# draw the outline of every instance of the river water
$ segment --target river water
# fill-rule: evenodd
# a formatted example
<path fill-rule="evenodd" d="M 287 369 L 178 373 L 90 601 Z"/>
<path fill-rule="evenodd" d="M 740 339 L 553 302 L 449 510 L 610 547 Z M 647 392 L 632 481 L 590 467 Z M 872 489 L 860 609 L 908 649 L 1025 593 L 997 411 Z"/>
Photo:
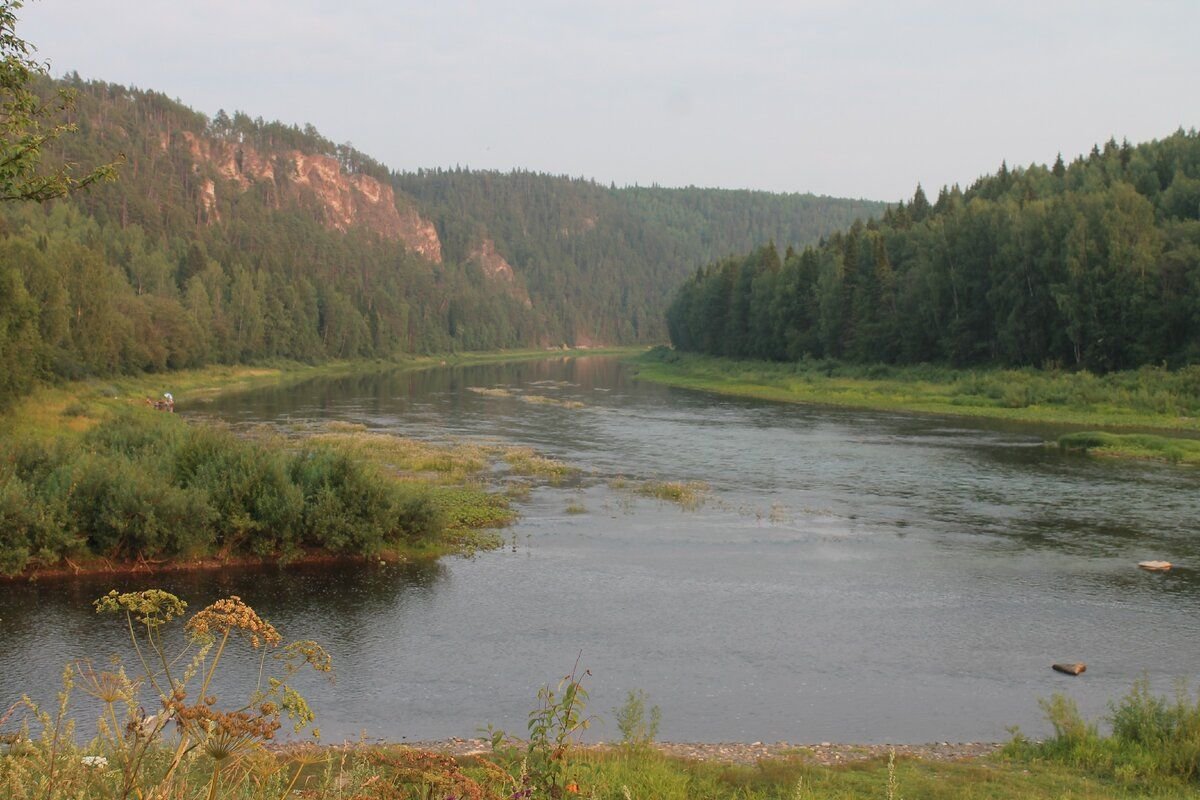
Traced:
<path fill-rule="evenodd" d="M 246 394 L 208 405 L 180 403 L 182 413 L 243 424 L 297 425 L 336 419 L 430 440 L 484 440 L 526 445 L 582 468 L 582 477 L 560 486 L 536 484 L 501 550 L 419 566 L 269 569 L 158 577 L 151 582 L 199 604 L 238 593 L 289 636 L 319 639 L 334 653 L 336 685 L 307 684 L 326 740 L 363 735 L 398 740 L 472 736 L 488 722 L 521 733 L 540 684 L 557 682 L 580 657 L 592 710 L 606 719 L 592 738 L 616 738 L 612 709 L 637 688 L 663 709 L 662 738 L 693 741 L 898 742 L 999 740 L 1013 724 L 1034 735 L 1048 731 L 1037 700 L 1063 691 L 1093 719 L 1143 675 L 1164 694 L 1180 679 L 1195 679 L 1200 659 L 1200 477 L 1194 469 L 1063 455 L 1042 445 L 1053 431 L 950 419 L 736 400 L 642 383 L 612 358 L 589 357 L 350 377 Z M 24 692 L 51 699 L 64 662 L 121 651 L 121 629 L 90 612 L 89 601 L 110 588 L 142 588 L 146 581 L 109 578 L 0 586 L 0 704 Z M 701 481 L 710 488 L 701 507 L 684 508 L 631 491 L 644 480 Z M 1086 661 L 1089 670 L 1076 679 L 1050 671 L 1054 661 Z M 1135 563 L 1162 558 L 1178 564 L 1166 575 L 1140 571 Z"/>

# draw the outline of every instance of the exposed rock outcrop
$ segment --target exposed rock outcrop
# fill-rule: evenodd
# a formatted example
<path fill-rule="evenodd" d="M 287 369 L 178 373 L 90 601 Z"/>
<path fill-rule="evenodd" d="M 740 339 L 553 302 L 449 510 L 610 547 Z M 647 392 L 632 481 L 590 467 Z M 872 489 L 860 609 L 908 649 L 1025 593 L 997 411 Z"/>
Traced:
<path fill-rule="evenodd" d="M 497 283 L 506 285 L 509 294 L 523 303 L 527 309 L 532 307 L 532 302 L 525 288 L 521 285 L 510 263 L 498 252 L 494 241 L 489 238 L 483 238 L 480 242 L 468 255 L 468 260 L 477 263 L 486 278 Z"/>
<path fill-rule="evenodd" d="M 436 228 L 407 202 L 400 208 L 393 188 L 366 174 L 346 172 L 334 156 L 289 150 L 267 155 L 246 144 L 228 140 L 207 138 L 185 131 L 179 134 L 193 158 L 193 168 L 199 174 L 207 164 L 225 181 L 225 186 L 244 192 L 262 181 L 270 185 L 269 199 L 277 208 L 285 201 L 313 204 L 325 226 L 344 232 L 357 227 L 365 228 L 389 240 L 401 242 L 408 249 L 435 263 L 442 262 L 442 247 Z M 209 222 L 219 220 L 217 184 L 206 178 L 201 182 L 199 202 Z"/>

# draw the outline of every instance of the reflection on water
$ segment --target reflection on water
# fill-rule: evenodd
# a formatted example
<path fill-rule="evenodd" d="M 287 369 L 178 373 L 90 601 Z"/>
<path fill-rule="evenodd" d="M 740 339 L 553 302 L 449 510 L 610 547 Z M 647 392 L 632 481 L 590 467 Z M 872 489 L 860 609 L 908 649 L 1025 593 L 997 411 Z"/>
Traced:
<path fill-rule="evenodd" d="M 537 487 L 511 532 L 516 548 L 417 567 L 322 567 L 158 577 L 152 581 L 200 605 L 225 594 L 239 594 L 289 635 L 318 638 L 334 652 L 339 680 L 316 704 L 326 735 L 424 738 L 470 735 L 488 721 L 519 731 L 539 685 L 564 675 L 581 649 L 592 674 L 592 708 L 604 715 L 632 688 L 643 688 L 664 710 L 663 735 L 675 739 L 900 741 L 1002 739 L 1007 724 L 1043 731 L 1036 698 L 1066 690 L 1093 716 L 1144 672 L 1165 692 L 1175 677 L 1194 677 L 1200 630 L 1200 491 L 1196 470 L 1065 456 L 1043 446 L 1047 431 L 934 418 L 741 401 L 641 384 L 611 358 L 584 358 L 347 377 L 249 394 L 181 411 L 248 424 L 306 425 L 336 418 L 422 438 L 497 440 L 528 445 L 583 467 L 586 477 L 571 485 Z M 97 621 L 88 604 L 114 582 L 89 580 L 0 587 L 0 703 L 25 689 L 48 695 L 65 660 L 121 648 L 119 627 Z M 703 481 L 713 490 L 706 505 L 689 512 L 632 492 L 646 479 Z M 1164 558 L 1180 565 L 1168 574 L 1146 574 L 1132 565 L 1145 558 Z M 1089 671 L 1077 679 L 1050 672 L 1050 662 L 1085 660 Z"/>

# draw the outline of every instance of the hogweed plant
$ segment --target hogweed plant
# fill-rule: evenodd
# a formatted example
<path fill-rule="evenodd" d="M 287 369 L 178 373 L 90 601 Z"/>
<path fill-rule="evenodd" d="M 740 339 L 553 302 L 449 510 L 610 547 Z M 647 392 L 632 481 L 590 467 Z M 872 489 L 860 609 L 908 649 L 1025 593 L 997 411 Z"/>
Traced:
<path fill-rule="evenodd" d="M 9 736 L 8 752 L 0 755 L 0 786 L 15 800 L 89 797 L 154 799 L 222 796 L 222 786 L 242 794 L 246 786 L 286 786 L 289 794 L 304 764 L 299 764 L 290 781 L 278 774 L 278 760 L 263 757 L 263 746 L 273 739 L 287 717 L 297 733 L 311 726 L 315 717 L 302 695 L 288 682 L 297 671 L 306 667 L 327 674 L 332 669 L 329 655 L 314 641 L 284 642 L 278 631 L 235 595 L 205 607 L 182 624 L 182 640 L 167 636 L 167 628 L 184 617 L 188 604 L 169 592 L 154 589 L 120 594 L 115 590 L 94 602 L 97 612 L 123 618 L 136 659 L 133 675 L 119 659 L 102 670 L 86 659 L 67 666 L 56 714 L 46 712 L 27 696 L 0 718 L 1 725 L 22 711 L 19 731 Z M 214 679 L 235 655 L 257 661 L 257 684 L 245 696 L 231 703 L 215 696 Z M 76 744 L 74 720 L 69 716 L 70 694 L 76 686 L 100 703 L 95 738 L 83 747 Z M 35 725 L 42 730 L 35 740 L 30 731 Z M 147 694 L 153 710 L 146 713 Z"/>

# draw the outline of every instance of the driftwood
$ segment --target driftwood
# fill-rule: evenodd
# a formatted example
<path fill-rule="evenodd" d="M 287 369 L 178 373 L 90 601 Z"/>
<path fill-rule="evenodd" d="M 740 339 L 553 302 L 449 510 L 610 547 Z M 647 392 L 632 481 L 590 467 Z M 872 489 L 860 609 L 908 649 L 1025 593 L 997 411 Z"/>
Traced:
<path fill-rule="evenodd" d="M 1077 676 L 1086 671 L 1086 664 L 1079 662 L 1074 663 L 1056 663 L 1052 665 L 1052 669 L 1059 672 L 1073 676 Z"/>

